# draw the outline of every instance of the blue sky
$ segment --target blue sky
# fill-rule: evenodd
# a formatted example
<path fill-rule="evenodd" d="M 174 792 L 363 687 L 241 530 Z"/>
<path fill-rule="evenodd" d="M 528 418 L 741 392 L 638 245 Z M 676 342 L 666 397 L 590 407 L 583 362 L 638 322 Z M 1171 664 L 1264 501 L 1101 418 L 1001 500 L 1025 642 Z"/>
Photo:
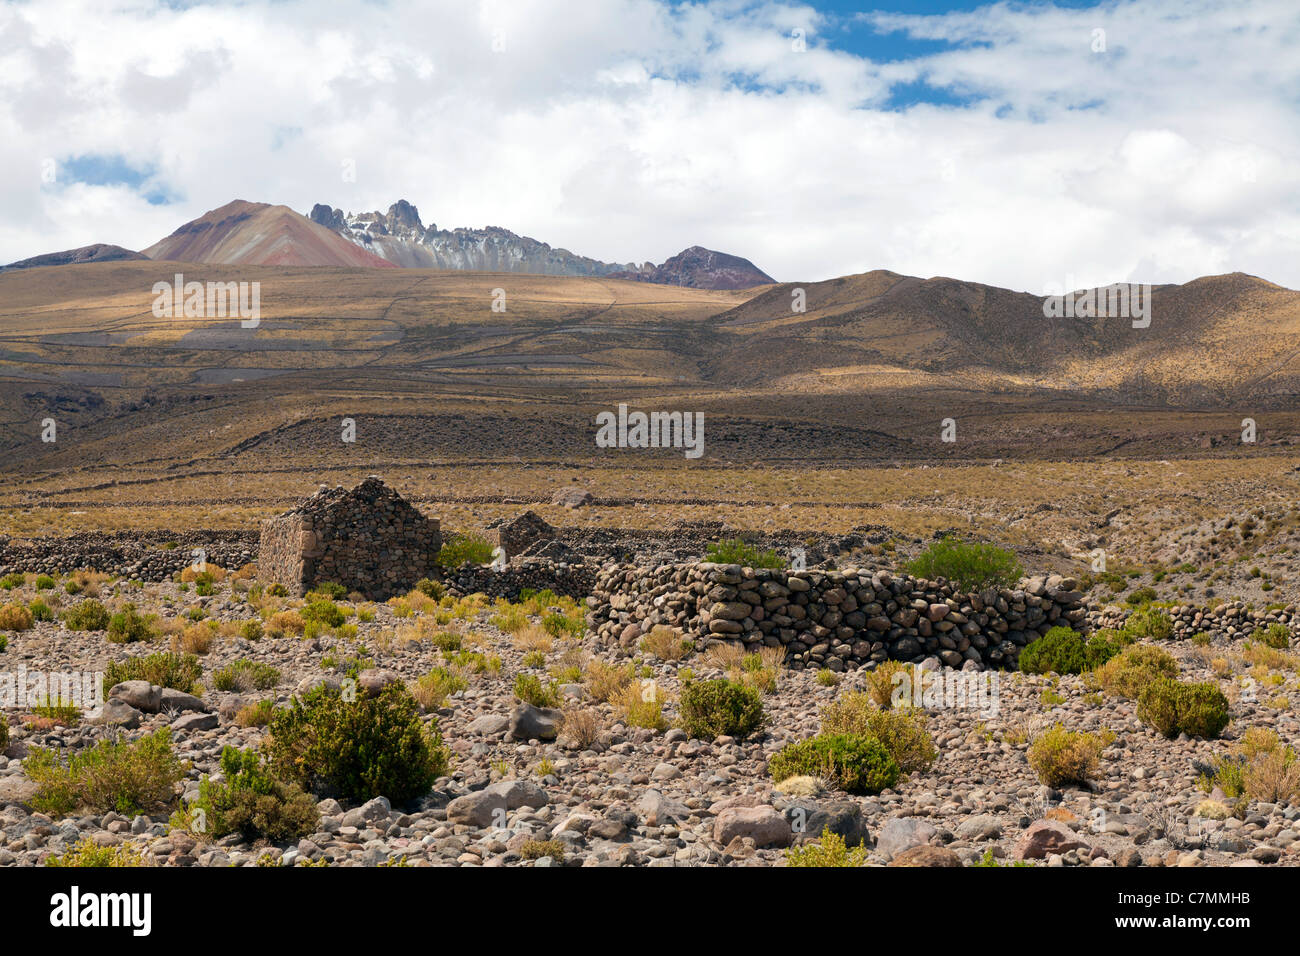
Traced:
<path fill-rule="evenodd" d="M 1300 5 L 1292 0 L 1127 0 L 1008 3 L 599 0 L 254 0 L 202 3 L 141 0 L 0 0 L 0 262 L 101 241 L 142 249 L 194 217 L 237 198 L 285 204 L 303 213 L 318 202 L 360 213 L 406 199 L 439 227 L 498 225 L 606 261 L 660 261 L 695 243 L 747 257 L 781 280 L 813 280 L 879 268 L 920 276 L 948 275 L 1026 290 L 1121 281 L 1171 282 L 1237 269 L 1300 287 Z M 806 48 L 791 44 L 794 29 L 804 29 Z"/>

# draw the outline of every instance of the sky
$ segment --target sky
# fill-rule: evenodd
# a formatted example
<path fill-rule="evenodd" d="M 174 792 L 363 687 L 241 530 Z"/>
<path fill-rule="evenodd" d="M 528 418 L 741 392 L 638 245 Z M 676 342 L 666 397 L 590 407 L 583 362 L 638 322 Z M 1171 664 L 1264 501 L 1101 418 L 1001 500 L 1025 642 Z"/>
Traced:
<path fill-rule="evenodd" d="M 608 262 L 659 262 L 693 244 L 744 256 L 781 281 L 813 281 L 880 268 L 922 277 L 947 276 L 1037 293 L 1114 282 L 1178 282 L 1237 270 L 1300 289 L 1300 4 L 1293 0 L 1110 0 L 1106 2 L 664 2 L 657 0 L 251 0 L 235 3 L 44 0 L 0 3 L 0 263 L 101 241 L 143 249 L 194 217 L 235 199 L 285 204 L 305 214 L 318 201 L 353 212 L 383 209 L 403 197 L 440 228 L 498 226 Z"/>

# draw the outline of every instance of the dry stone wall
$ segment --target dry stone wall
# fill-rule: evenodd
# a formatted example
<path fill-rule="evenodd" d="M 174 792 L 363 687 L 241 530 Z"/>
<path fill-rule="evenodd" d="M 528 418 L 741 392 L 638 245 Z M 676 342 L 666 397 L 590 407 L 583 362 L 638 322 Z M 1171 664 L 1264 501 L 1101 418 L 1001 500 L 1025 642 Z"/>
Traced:
<path fill-rule="evenodd" d="M 888 660 L 919 661 L 934 657 L 947 666 L 967 669 L 1014 668 L 1022 647 L 1055 626 L 1085 628 L 1087 613 L 1074 580 L 1056 575 L 1026 579 L 1018 588 L 993 588 L 966 594 L 951 585 L 883 571 L 757 569 L 703 562 L 646 568 L 617 564 L 601 569 L 588 602 L 588 625 L 604 643 L 632 646 L 656 625 L 670 625 L 706 643 L 716 640 L 739 641 L 750 647 L 784 645 L 789 666 L 846 670 Z"/>

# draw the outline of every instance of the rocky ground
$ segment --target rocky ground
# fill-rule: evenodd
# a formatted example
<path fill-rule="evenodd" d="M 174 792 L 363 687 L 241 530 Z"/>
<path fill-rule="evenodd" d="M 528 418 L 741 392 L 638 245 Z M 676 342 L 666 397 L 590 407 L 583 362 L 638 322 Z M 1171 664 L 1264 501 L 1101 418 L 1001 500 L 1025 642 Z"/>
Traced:
<path fill-rule="evenodd" d="M 807 778 L 783 793 L 766 771 L 766 761 L 785 744 L 817 734 L 821 707 L 866 683 L 862 670 L 833 676 L 784 669 L 764 701 L 769 729 L 751 740 L 692 740 L 682 729 L 635 727 L 611 704 L 592 701 L 588 682 L 562 683 L 567 707 L 595 715 L 595 740 L 585 747 L 555 731 L 553 714 L 522 706 L 511 690 L 520 671 L 536 674 L 615 653 L 586 638 L 527 642 L 496 627 L 491 605 L 440 625 L 422 610 L 401 618 L 389 604 L 342 604 L 355 635 L 238 637 L 239 622 L 301 601 L 248 597 L 249 581 L 225 581 L 208 598 L 178 584 L 91 583 L 110 607 L 126 599 L 160 615 L 161 635 L 143 644 L 110 644 L 103 632 L 72 632 L 57 620 L 9 633 L 0 672 L 102 670 L 110 660 L 166 649 L 198 615 L 219 624 L 202 659 L 204 692 L 196 699 L 144 690 L 122 693 L 99 715 L 65 726 L 9 708 L 10 744 L 0 760 L 0 866 L 36 865 L 87 837 L 102 845 L 131 844 L 160 866 L 328 863 L 332 865 L 783 865 L 788 846 L 819 835 L 824 825 L 868 846 L 873 865 L 966 865 L 989 859 L 1053 866 L 1297 865 L 1300 807 L 1257 802 L 1222 820 L 1195 815 L 1208 794 L 1197 785 L 1198 771 L 1252 727 L 1270 727 L 1292 745 L 1300 735 L 1287 695 L 1300 691 L 1293 664 L 1260 672 L 1223 636 L 1207 646 L 1165 641 L 1186 679 L 1218 681 L 1232 702 L 1233 720 L 1221 740 L 1165 739 L 1136 719 L 1134 702 L 1096 693 L 1083 678 L 999 674 L 995 709 L 928 709 L 927 725 L 940 753 L 932 768 L 870 798 L 828 790 Z M 451 773 L 412 806 L 393 806 L 383 797 L 355 807 L 324 799 L 318 832 L 287 845 L 250 845 L 233 836 L 209 843 L 168 825 L 170 812 L 131 817 L 110 813 L 55 819 L 25 807 L 35 788 L 23 772 L 23 757 L 35 746 L 78 750 L 115 733 L 133 738 L 170 725 L 178 754 L 192 764 L 179 800 L 193 798 L 202 775 L 216 773 L 222 746 L 257 746 L 266 730 L 237 724 L 234 715 L 260 696 L 283 705 L 294 692 L 323 680 L 337 680 L 347 659 L 356 659 L 376 679 L 414 680 L 445 659 L 430 636 L 449 629 L 461 632 L 462 646 L 500 660 L 431 713 L 454 756 Z M 1056 790 L 1041 785 L 1025 756 L 1029 740 L 1058 721 L 1073 730 L 1114 732 L 1092 787 Z M 674 662 L 639 653 L 641 678 L 653 681 L 667 721 L 673 723 L 683 668 L 699 677 L 720 676 L 717 659 L 704 651 Z M 214 690 L 212 673 L 239 658 L 262 662 L 279 670 L 277 686 L 264 692 Z M 564 858 L 525 859 L 530 841 L 557 841 Z M 35 597 L 31 579 L 7 600 Z M 1267 691 L 1243 693 L 1252 674 Z"/>

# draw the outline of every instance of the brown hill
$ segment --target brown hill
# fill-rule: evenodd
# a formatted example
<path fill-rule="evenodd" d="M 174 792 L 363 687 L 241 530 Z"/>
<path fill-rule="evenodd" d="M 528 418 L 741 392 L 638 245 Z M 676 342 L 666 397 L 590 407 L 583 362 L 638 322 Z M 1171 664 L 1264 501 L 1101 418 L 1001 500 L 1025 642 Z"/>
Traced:
<path fill-rule="evenodd" d="M 149 258 L 141 253 L 110 244 L 98 243 L 74 249 L 40 255 L 16 262 L 0 267 L 1 271 L 95 262 L 145 260 Z"/>
<path fill-rule="evenodd" d="M 183 225 L 169 236 L 143 251 L 150 259 L 225 264 L 283 266 L 339 266 L 395 268 L 393 264 L 349 242 L 334 232 L 284 206 L 236 200 Z"/>
<path fill-rule="evenodd" d="M 1198 405 L 1229 401 L 1243 393 L 1283 396 L 1299 379 L 1300 294 L 1246 274 L 1204 277 L 1185 284 L 1153 287 L 1149 328 L 1134 328 L 1131 317 L 1046 317 L 1043 297 L 944 277 L 924 279 L 877 271 L 820 282 L 779 284 L 714 319 L 719 332 L 729 335 L 730 346 L 710 361 L 713 377 L 722 384 L 752 381 L 755 374 L 782 387 L 823 390 L 854 390 L 876 384 L 1027 387 L 1078 390 L 1119 400 Z M 805 297 L 806 311 L 793 309 L 799 289 Z"/>

